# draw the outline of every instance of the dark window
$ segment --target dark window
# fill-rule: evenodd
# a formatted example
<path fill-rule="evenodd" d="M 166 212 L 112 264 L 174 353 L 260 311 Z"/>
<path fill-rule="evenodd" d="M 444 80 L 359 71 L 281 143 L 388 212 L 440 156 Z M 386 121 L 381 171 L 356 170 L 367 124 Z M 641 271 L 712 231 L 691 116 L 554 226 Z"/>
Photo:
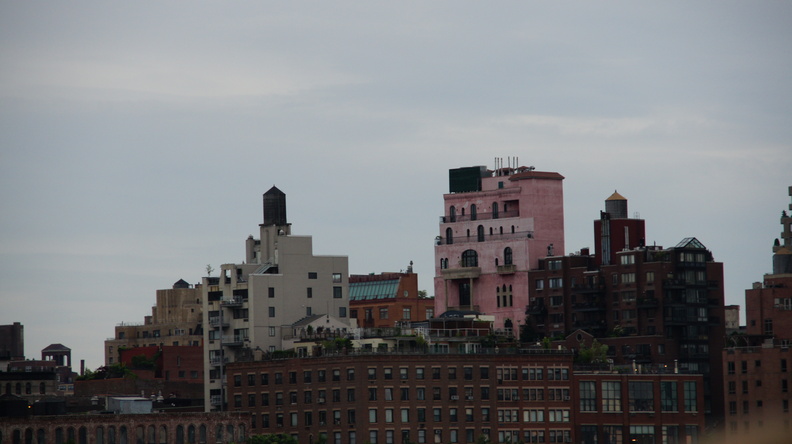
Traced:
<path fill-rule="evenodd" d="M 477 241 L 479 242 L 483 242 L 485 239 L 485 234 L 484 227 L 481 225 L 480 224 L 477 228 Z"/>
<path fill-rule="evenodd" d="M 512 265 L 513 261 L 512 249 L 510 247 L 506 247 L 504 250 L 504 265 Z"/>
<path fill-rule="evenodd" d="M 474 204 L 472 204 L 470 210 L 470 220 L 473 221 L 477 220 L 477 206 Z"/>
<path fill-rule="evenodd" d="M 452 228 L 448 227 L 446 230 L 446 243 L 450 245 L 451 244 L 453 244 L 453 232 Z"/>
<path fill-rule="evenodd" d="M 467 250 L 462 253 L 462 267 L 478 267 L 477 258 L 477 252 L 474 250 Z"/>
<path fill-rule="evenodd" d="M 492 218 L 494 219 L 498 219 L 499 215 L 499 210 L 497 201 L 492 204 Z"/>
<path fill-rule="evenodd" d="M 317 279 L 317 273 L 315 272 L 309 272 L 308 275 L 308 279 Z"/>
<path fill-rule="evenodd" d="M 270 298 L 274 298 L 275 296 L 275 288 L 273 287 L 269 287 L 268 290 L 268 297 Z"/>

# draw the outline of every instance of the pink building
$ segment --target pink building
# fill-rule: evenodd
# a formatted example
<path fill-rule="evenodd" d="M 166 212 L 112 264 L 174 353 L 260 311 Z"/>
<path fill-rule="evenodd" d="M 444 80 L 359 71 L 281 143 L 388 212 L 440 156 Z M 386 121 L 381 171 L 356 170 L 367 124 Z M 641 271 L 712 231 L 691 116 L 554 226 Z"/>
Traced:
<path fill-rule="evenodd" d="M 444 195 L 444 214 L 440 220 L 440 235 L 436 238 L 435 255 L 435 313 L 439 315 L 449 310 L 473 310 L 495 317 L 495 328 L 516 328 L 525 319 L 525 308 L 529 301 L 528 270 L 538 267 L 538 258 L 550 255 L 564 255 L 563 177 L 559 173 L 534 171 L 533 167 L 501 168 L 489 171 L 484 165 L 449 170 L 450 193 Z"/>

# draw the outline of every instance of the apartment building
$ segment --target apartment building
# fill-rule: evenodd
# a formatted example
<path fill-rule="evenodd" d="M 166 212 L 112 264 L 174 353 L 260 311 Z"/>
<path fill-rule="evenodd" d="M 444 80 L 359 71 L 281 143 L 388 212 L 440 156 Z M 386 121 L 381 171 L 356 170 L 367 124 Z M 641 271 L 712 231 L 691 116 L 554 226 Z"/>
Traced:
<path fill-rule="evenodd" d="M 291 225 L 287 220 L 285 194 L 274 186 L 263 195 L 263 223 L 259 225 L 259 239 L 249 236 L 245 243 L 246 250 L 245 261 L 240 264 L 222 264 L 219 277 L 203 277 L 202 289 L 204 336 L 205 390 L 206 410 L 224 410 L 226 406 L 225 386 L 226 382 L 225 365 L 236 361 L 275 352 L 281 349 L 284 340 L 292 338 L 296 323 L 304 318 L 324 314 L 327 322 L 334 317 L 349 325 L 348 260 L 347 256 L 318 256 L 313 254 L 312 237 L 291 235 Z"/>
<path fill-rule="evenodd" d="M 327 441 L 340 444 L 413 442 L 420 443 L 474 443 L 483 436 L 494 442 L 579 443 L 613 443 L 696 442 L 704 427 L 702 380 L 701 375 L 667 374 L 629 374 L 606 368 L 576 371 L 570 351 L 531 349 L 518 352 L 457 354 L 402 353 L 398 354 L 366 353 L 233 363 L 228 365 L 230 410 L 251 412 L 250 431 L 254 434 L 286 433 L 302 443 Z"/>
<path fill-rule="evenodd" d="M 605 203 L 606 209 L 594 223 L 596 255 L 585 248 L 570 256 L 552 255 L 539 259 L 539 266 L 529 272 L 531 299 L 526 311 L 526 329 L 535 340 L 547 337 L 562 340 L 577 330 L 585 331 L 609 347 L 609 356 L 616 364 L 662 364 L 684 373 L 703 374 L 706 404 L 702 410 L 711 415 L 715 424 L 722 415 L 722 363 L 719 355 L 724 346 L 725 326 L 723 279 L 723 264 L 714 260 L 713 254 L 695 237 L 684 239 L 671 248 L 645 244 L 644 220 L 627 218 L 627 199 L 615 192 Z"/>
<path fill-rule="evenodd" d="M 201 347 L 203 343 L 202 290 L 200 285 L 193 286 L 181 279 L 174 283 L 171 289 L 161 289 L 156 291 L 156 304 L 152 308 L 152 314 L 144 318 L 143 322 L 121 322 L 115 328 L 114 337 L 107 339 L 104 344 L 105 352 L 105 365 L 109 366 L 118 363 L 120 350 L 126 348 L 166 346 L 194 346 Z"/>
<path fill-rule="evenodd" d="M 494 316 L 497 329 L 513 329 L 524 316 L 524 309 L 529 302 L 528 271 L 537 267 L 539 258 L 547 255 L 564 254 L 563 176 L 557 173 L 536 171 L 531 167 L 500 167 L 490 170 L 483 166 L 453 169 L 449 171 L 449 193 L 443 196 L 444 206 L 435 247 L 435 313 L 442 313 L 448 310 L 474 310 Z"/>
<path fill-rule="evenodd" d="M 764 274 L 762 282 L 757 282 L 745 292 L 747 325 L 744 334 L 736 333 L 729 336 L 728 346 L 723 352 L 724 382 L 726 422 L 726 433 L 734 437 L 752 436 L 769 429 L 780 430 L 787 434 L 791 429 L 792 415 L 790 411 L 792 375 L 792 351 L 789 347 L 792 343 L 792 218 L 785 209 L 781 215 L 780 222 L 782 226 L 781 238 L 775 240 L 772 249 L 772 273 Z M 788 193 L 792 198 L 792 187 L 789 187 Z"/>

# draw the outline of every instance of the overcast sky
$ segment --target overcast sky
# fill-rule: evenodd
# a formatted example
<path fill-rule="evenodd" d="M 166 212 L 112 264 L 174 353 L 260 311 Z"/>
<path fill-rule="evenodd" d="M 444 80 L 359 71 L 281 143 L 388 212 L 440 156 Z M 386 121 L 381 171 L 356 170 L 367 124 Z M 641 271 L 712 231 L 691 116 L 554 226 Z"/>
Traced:
<path fill-rule="evenodd" d="M 492 164 L 495 157 L 519 157 L 519 164 L 564 175 L 566 254 L 593 245 L 593 221 L 614 189 L 629 199 L 629 212 L 646 220 L 647 242 L 670 247 L 689 235 L 697 237 L 724 265 L 727 304 L 744 304 L 744 290 L 771 270 L 771 245 L 781 230 L 779 215 L 791 203 L 786 188 L 792 184 L 792 2 L 575 2 L 183 2 L 165 2 L 2 2 L 0 15 L 0 324 L 24 323 L 26 355 L 34 359 L 50 343 L 63 343 L 91 369 L 103 363 L 103 343 L 120 321 L 141 322 L 155 302 L 155 292 L 181 279 L 197 284 L 207 266 L 244 261 L 244 241 L 262 222 L 261 195 L 274 185 L 286 193 L 293 234 L 313 235 L 315 254 L 348 256 L 351 274 L 400 270 L 413 260 L 422 287 L 432 294 L 433 248 L 450 168 Z"/>

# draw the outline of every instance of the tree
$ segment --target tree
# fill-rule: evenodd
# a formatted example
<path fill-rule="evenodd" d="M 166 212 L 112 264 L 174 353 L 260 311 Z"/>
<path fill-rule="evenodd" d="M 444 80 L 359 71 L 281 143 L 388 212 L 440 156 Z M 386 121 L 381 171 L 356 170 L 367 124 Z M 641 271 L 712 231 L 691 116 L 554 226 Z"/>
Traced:
<path fill-rule="evenodd" d="M 577 362 L 584 364 L 595 364 L 607 362 L 607 356 L 608 346 L 600 343 L 595 339 L 592 342 L 591 346 L 587 346 L 581 342 L 579 351 L 577 357 Z"/>
<path fill-rule="evenodd" d="M 419 290 L 418 293 L 418 297 L 421 298 L 428 298 L 428 294 L 426 290 Z"/>
<path fill-rule="evenodd" d="M 247 444 L 298 444 L 298 441 L 290 436 L 285 434 L 271 434 L 269 435 L 256 435 L 252 436 L 247 440 Z"/>

